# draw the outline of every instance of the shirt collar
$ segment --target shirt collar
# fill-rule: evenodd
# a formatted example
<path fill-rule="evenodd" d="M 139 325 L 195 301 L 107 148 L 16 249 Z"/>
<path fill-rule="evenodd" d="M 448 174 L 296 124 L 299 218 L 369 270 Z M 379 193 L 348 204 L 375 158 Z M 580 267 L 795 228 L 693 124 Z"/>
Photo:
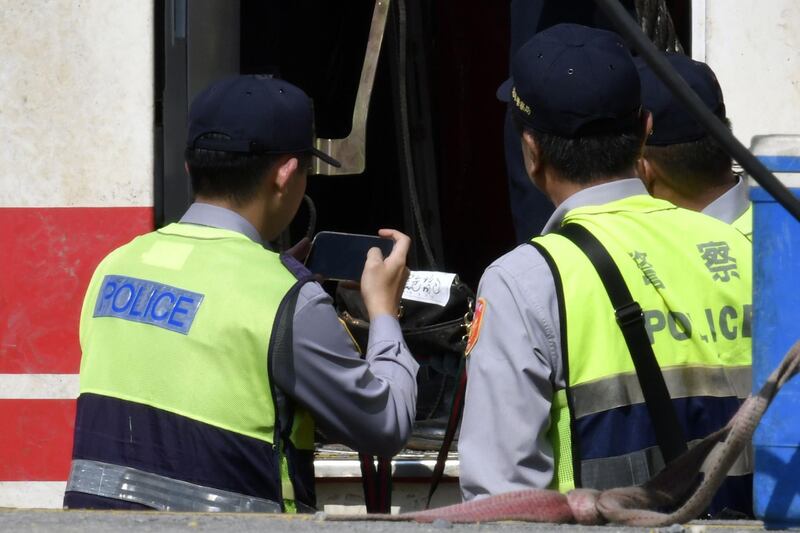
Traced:
<path fill-rule="evenodd" d="M 737 220 L 748 208 L 750 204 L 749 199 L 749 187 L 746 181 L 737 175 L 737 182 L 734 186 L 708 205 L 702 212 L 707 215 L 713 217 L 729 224 Z"/>
<path fill-rule="evenodd" d="M 256 243 L 263 244 L 261 237 L 255 227 L 243 217 L 234 211 L 226 208 L 200 202 L 196 202 L 191 205 L 187 211 L 179 221 L 181 223 L 200 225 L 233 231 L 243 234 Z"/>
<path fill-rule="evenodd" d="M 542 234 L 550 233 L 558 229 L 567 213 L 575 208 L 596 205 L 601 205 L 632 196 L 643 194 L 648 194 L 644 185 L 639 178 L 629 178 L 609 182 L 589 187 L 581 190 L 571 196 L 558 206 L 549 219 L 542 230 Z"/>

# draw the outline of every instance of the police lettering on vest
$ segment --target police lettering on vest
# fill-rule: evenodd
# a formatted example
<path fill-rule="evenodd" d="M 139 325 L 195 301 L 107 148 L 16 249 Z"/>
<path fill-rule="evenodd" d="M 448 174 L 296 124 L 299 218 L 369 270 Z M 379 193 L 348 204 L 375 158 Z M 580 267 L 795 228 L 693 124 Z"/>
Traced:
<path fill-rule="evenodd" d="M 188 334 L 204 296 L 201 294 L 147 280 L 115 275 L 106 275 L 96 302 L 93 317 L 113 317 L 153 325 L 184 334 Z"/>
<path fill-rule="evenodd" d="M 291 340 L 291 336 L 273 335 L 285 297 L 303 284 L 278 256 L 238 232 L 179 222 L 137 238 L 108 256 L 98 267 L 89 286 L 81 318 L 82 363 L 77 417 L 85 422 L 77 425 L 73 459 L 104 462 L 206 487 L 221 488 L 245 498 L 254 497 L 276 502 L 291 512 L 299 504 L 314 506 L 313 465 L 314 429 L 310 414 L 301 406 L 288 403 L 285 434 L 281 434 L 271 373 L 272 352 Z M 222 257 L 233 267 L 209 274 L 208 267 Z M 164 462 L 150 451 L 156 446 L 164 456 L 176 459 Z M 124 420 L 121 424 L 106 423 L 110 420 Z"/>
<path fill-rule="evenodd" d="M 701 214 L 681 209 L 647 195 L 636 195 L 598 206 L 579 207 L 568 212 L 563 222 L 583 224 L 607 248 L 635 300 L 641 305 L 648 335 L 678 418 L 690 441 L 704 437 L 724 425 L 750 390 L 752 291 L 752 246 L 742 234 L 728 225 Z M 563 364 L 566 388 L 554 391 L 549 438 L 553 447 L 555 473 L 551 486 L 565 492 L 576 487 L 603 489 L 641 484 L 664 467 L 632 359 L 601 280 L 584 253 L 564 237 L 555 233 L 535 238 L 533 242 L 549 261 L 559 296 Z M 726 495 L 714 504 L 747 511 L 751 466 L 746 460 L 734 466 L 723 487 Z"/>
<path fill-rule="evenodd" d="M 752 305 L 746 303 L 738 308 L 727 304 L 716 309 L 706 308 L 704 315 L 700 320 L 700 324 L 695 324 L 689 312 L 672 311 L 667 313 L 657 309 L 643 310 L 646 328 L 651 344 L 655 344 L 661 336 L 656 334 L 662 332 L 668 334 L 670 339 L 677 341 L 689 340 L 696 334 L 704 342 L 717 342 L 717 335 L 722 335 L 725 339 L 732 340 L 739 338 L 750 338 L 752 334 Z"/>

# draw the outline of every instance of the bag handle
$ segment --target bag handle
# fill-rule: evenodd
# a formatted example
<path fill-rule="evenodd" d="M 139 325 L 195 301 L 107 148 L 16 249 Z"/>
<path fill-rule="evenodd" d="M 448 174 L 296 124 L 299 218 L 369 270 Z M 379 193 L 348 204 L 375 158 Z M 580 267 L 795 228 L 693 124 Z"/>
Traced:
<path fill-rule="evenodd" d="M 463 410 L 465 393 L 467 381 L 466 358 L 461 358 L 458 373 L 458 382 L 457 387 L 454 393 L 451 409 L 441 447 L 438 453 L 434 470 L 431 476 L 431 483 L 427 497 L 425 509 L 429 509 L 432 498 L 444 474 L 444 470 L 448 456 Z"/>
<path fill-rule="evenodd" d="M 362 484 L 365 500 L 366 511 L 370 514 L 387 514 L 391 512 L 392 472 L 391 458 L 383 457 L 374 457 L 370 455 L 359 453 L 359 459 L 362 475 Z M 374 462 L 377 461 L 377 470 Z"/>
<path fill-rule="evenodd" d="M 633 298 L 617 266 L 604 246 L 589 230 L 579 224 L 571 223 L 563 226 L 557 233 L 567 238 L 586 255 L 596 270 L 604 285 L 615 312 L 616 320 L 623 335 L 635 368 L 637 376 L 653 426 L 657 442 L 666 463 L 670 463 L 688 449 L 682 426 L 680 424 L 662 374 L 651 345 L 645 326 L 644 316 L 641 307 Z"/>

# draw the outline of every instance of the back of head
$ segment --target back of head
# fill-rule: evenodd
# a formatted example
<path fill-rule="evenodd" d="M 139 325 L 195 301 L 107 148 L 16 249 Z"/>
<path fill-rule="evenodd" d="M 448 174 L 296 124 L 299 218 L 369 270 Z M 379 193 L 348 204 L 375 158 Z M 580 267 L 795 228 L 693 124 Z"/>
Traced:
<path fill-rule="evenodd" d="M 519 130 L 529 131 L 538 143 L 544 161 L 556 170 L 563 179 L 584 184 L 603 179 L 621 177 L 632 168 L 641 150 L 644 128 L 641 113 L 640 85 L 636 67 L 621 38 L 613 32 L 574 24 L 559 24 L 535 35 L 517 52 L 512 61 L 512 78 L 499 89 L 497 96 L 513 102 L 512 116 Z"/>
<path fill-rule="evenodd" d="M 255 196 L 265 175 L 282 156 L 291 155 L 299 157 L 307 167 L 310 156 L 316 156 L 337 167 L 339 163 L 314 147 L 313 107 L 310 98 L 300 89 L 286 81 L 265 76 L 250 75 L 228 77 L 213 83 L 195 98 L 189 112 L 188 135 L 185 156 L 195 195 L 230 200 L 241 206 Z"/>
<path fill-rule="evenodd" d="M 184 154 L 194 193 L 197 197 L 226 200 L 238 206 L 243 206 L 256 196 L 265 174 L 271 170 L 279 156 L 270 154 L 252 154 L 200 148 L 187 147 Z M 221 141 L 230 140 L 229 135 L 209 133 L 198 138 L 204 141 Z"/>
<path fill-rule="evenodd" d="M 731 158 L 694 118 L 687 108 L 681 103 L 643 60 L 636 59 L 641 81 L 643 106 L 653 114 L 653 131 L 646 141 L 645 156 L 657 166 L 676 186 L 688 191 L 719 185 L 730 180 Z M 715 115 L 728 124 L 722 91 L 715 75 L 708 65 L 678 53 L 666 54 L 667 60 L 704 103 Z"/>

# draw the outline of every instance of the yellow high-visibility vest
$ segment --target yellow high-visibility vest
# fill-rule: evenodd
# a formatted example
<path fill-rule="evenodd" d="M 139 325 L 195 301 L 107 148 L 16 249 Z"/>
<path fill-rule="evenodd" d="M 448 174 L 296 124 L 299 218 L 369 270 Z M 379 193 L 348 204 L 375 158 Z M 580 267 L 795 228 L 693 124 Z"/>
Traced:
<path fill-rule="evenodd" d="M 637 195 L 603 205 L 577 208 L 567 213 L 562 224 L 577 223 L 587 228 L 607 248 L 633 296 L 643 309 L 648 334 L 678 415 L 690 441 L 706 435 L 724 425 L 750 390 L 752 289 L 751 243 L 737 230 L 717 220 L 645 195 Z M 585 254 L 566 238 L 554 232 L 531 241 L 545 256 L 553 271 L 559 299 L 565 389 L 556 391 L 552 402 L 550 436 L 555 458 L 555 472 L 551 487 L 565 492 L 575 487 L 602 488 L 643 483 L 663 466 L 631 357 L 601 279 Z"/>
<path fill-rule="evenodd" d="M 83 306 L 80 329 L 81 353 L 80 394 L 90 393 L 142 404 L 241 435 L 272 444 L 276 435 L 276 409 L 269 369 L 274 325 L 281 303 L 300 282 L 283 264 L 279 256 L 237 232 L 189 224 L 175 224 L 139 237 L 106 257 L 94 273 Z M 299 407 L 294 411 L 291 442 L 297 449 L 312 450 L 314 430 L 311 416 Z M 293 509 L 294 491 L 285 455 L 281 455 L 278 475 L 283 494 L 265 495 L 288 503 L 287 509 Z"/>

